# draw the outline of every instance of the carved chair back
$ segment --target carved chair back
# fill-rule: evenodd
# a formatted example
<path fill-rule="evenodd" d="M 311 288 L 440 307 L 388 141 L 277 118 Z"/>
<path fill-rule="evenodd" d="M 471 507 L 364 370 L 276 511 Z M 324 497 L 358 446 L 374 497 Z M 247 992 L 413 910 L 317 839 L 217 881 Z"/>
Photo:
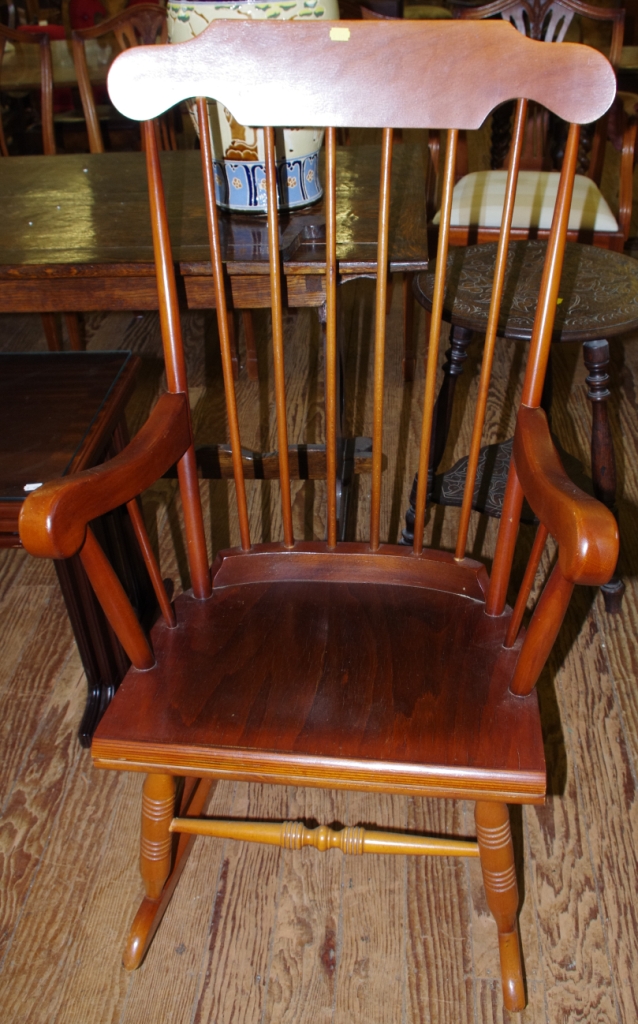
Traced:
<path fill-rule="evenodd" d="M 48 33 L 28 33 L 8 28 L 0 23 L 0 85 L 2 64 L 7 41 L 17 47 L 40 46 L 41 99 L 40 110 L 42 126 L 43 151 L 45 155 L 53 155 L 56 151 L 53 115 L 53 78 L 50 39 Z M 0 153 L 4 156 L 8 156 L 8 149 L 0 116 Z"/>
<path fill-rule="evenodd" d="M 374 369 L 373 447 L 369 541 L 362 549 L 377 557 L 407 550 L 382 544 L 380 528 L 389 208 L 393 127 L 449 128 L 422 418 L 413 556 L 424 558 L 423 533 L 456 147 L 460 129 L 477 129 L 494 106 L 516 93 L 543 104 L 570 123 L 564 162 L 526 372 L 515 447 L 486 607 L 491 616 L 503 611 L 524 492 L 542 524 L 507 640 L 514 642 L 548 532 L 559 542 L 559 559 L 527 633 L 517 692 L 529 693 L 549 651 L 575 582 L 593 582 L 614 572 L 617 531 L 612 514 L 565 482 L 539 405 L 551 338 L 579 139 L 579 124 L 600 117 L 613 99 L 616 77 L 603 56 L 581 46 L 546 47 L 523 37 L 506 24 L 363 22 L 319 27 L 298 22 L 262 24 L 218 21 L 194 41 L 171 47 L 149 47 L 121 54 L 109 73 L 109 89 L 115 105 L 128 116 L 143 120 L 163 339 L 169 393 L 130 447 L 135 471 L 124 470 L 110 497 L 136 511 L 134 497 L 177 460 L 194 595 L 209 597 L 211 586 L 186 392 L 187 385 L 176 288 L 158 150 L 151 119 L 187 97 L 198 96 L 203 177 L 242 551 L 258 551 L 249 524 L 214 184 L 215 167 L 205 98 L 215 98 L 229 106 L 240 122 L 264 128 L 274 366 L 284 551 L 295 549 L 289 471 L 282 301 L 274 127 L 326 123 L 326 416 L 327 540 L 321 550 L 337 550 L 337 341 L 336 129 L 347 126 L 383 128 L 379 218 Z M 22 523 L 27 547 L 62 558 L 77 551 L 134 665 L 152 665 L 153 655 L 106 566 L 88 525 L 107 496 L 105 492 L 90 500 L 75 498 L 73 521 L 64 522 L 63 499 L 48 520 L 49 539 L 29 527 L 51 498 L 53 484 L 35 493 L 25 505 Z M 455 560 L 466 566 L 465 549 L 485 414 L 527 105 L 525 97 L 517 102 L 513 147 Z M 150 436 L 161 421 L 166 437 L 165 449 L 150 466 L 144 463 Z M 595 523 L 598 540 L 585 551 L 580 549 L 585 524 Z M 160 600 L 169 622 L 170 606 L 159 582 Z M 462 53 L 464 75 L 442 72 L 457 66 Z M 554 485 L 537 483 L 545 471 L 553 475 Z M 286 52 L 285 63 L 272 56 Z"/>
<path fill-rule="evenodd" d="M 77 29 L 72 32 L 73 54 L 81 99 L 88 131 L 90 153 L 104 153 L 104 144 L 92 86 L 90 81 L 84 45 L 86 40 L 103 38 L 113 34 L 121 52 L 139 45 L 148 45 L 167 42 L 167 22 L 165 9 L 157 4 L 136 4 L 98 25 L 83 29 Z M 168 144 L 166 128 L 163 124 L 163 148 L 177 148 Z"/>
<path fill-rule="evenodd" d="M 493 2 L 474 7 L 455 8 L 454 15 L 460 19 L 489 19 L 498 17 L 512 24 L 523 35 L 531 39 L 546 42 L 562 42 L 576 17 L 611 26 L 611 36 L 605 49 L 612 66 L 617 69 L 620 61 L 623 39 L 625 12 L 623 8 L 604 7 L 586 3 L 578 0 L 493 0 Z M 520 166 L 532 170 L 548 170 L 559 166 L 563 155 L 566 134 L 543 106 L 534 105 L 529 109 L 527 136 Z M 577 171 L 590 177 L 599 185 L 602 173 L 607 119 L 606 115 L 594 126 L 589 126 L 581 135 L 581 145 Z M 491 154 L 491 168 L 498 169 L 506 165 L 511 144 L 511 127 L 513 104 L 509 103 L 494 112 L 492 123 Z"/>

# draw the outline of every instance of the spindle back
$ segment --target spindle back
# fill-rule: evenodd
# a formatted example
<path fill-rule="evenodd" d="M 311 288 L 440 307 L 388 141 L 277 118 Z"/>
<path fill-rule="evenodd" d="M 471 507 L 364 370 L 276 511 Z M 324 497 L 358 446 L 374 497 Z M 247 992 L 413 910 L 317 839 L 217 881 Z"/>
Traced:
<path fill-rule="evenodd" d="M 615 69 L 619 65 L 622 48 L 625 13 L 624 8 L 593 5 L 579 0 L 495 0 L 491 3 L 458 8 L 454 12 L 454 16 L 461 19 L 479 19 L 499 17 L 509 22 L 522 34 L 532 39 L 547 42 L 563 42 L 575 16 L 598 22 L 611 22 L 611 37 L 608 55 L 611 64 Z"/>
<path fill-rule="evenodd" d="M 142 45 L 149 45 L 167 42 L 167 21 L 165 8 L 153 3 L 140 3 L 124 10 L 97 25 L 82 29 L 77 29 L 72 32 L 73 55 L 81 100 L 86 121 L 91 153 L 104 153 L 104 144 L 86 59 L 85 42 L 113 35 L 121 51 Z M 164 148 L 172 148 L 165 144 Z"/>
<path fill-rule="evenodd" d="M 40 47 L 41 103 L 41 111 L 43 150 L 45 155 L 54 155 L 56 151 L 53 115 L 53 79 L 50 37 L 46 32 L 38 33 L 28 33 L 6 27 L 0 23 L 0 85 L 2 65 L 6 44 L 9 43 L 17 47 L 19 52 L 22 46 L 28 47 L 36 45 Z M 9 155 L 0 115 L 0 152 L 4 157 Z"/>
<path fill-rule="evenodd" d="M 518 96 L 517 137 L 522 138 L 527 98 L 542 103 L 572 124 L 525 383 L 524 402 L 538 406 L 551 336 L 578 140 L 578 124 L 594 120 L 608 108 L 615 92 L 613 71 L 602 55 L 576 44 L 548 47 L 525 38 L 504 22 L 450 23 L 356 22 L 320 25 L 218 21 L 193 41 L 169 47 L 145 47 L 120 55 L 109 73 L 109 90 L 115 105 L 129 117 L 148 120 L 184 98 L 198 96 L 204 182 L 242 547 L 251 547 L 241 456 L 215 198 L 213 157 L 205 97 L 221 100 L 241 123 L 264 127 L 276 401 L 284 547 L 294 546 L 285 407 L 281 266 L 279 256 L 274 126 L 326 125 L 326 298 L 327 312 L 326 387 L 327 499 L 328 546 L 334 548 L 337 536 L 336 469 L 336 331 L 337 278 L 335 128 L 381 126 L 383 131 L 378 243 L 370 549 L 377 552 L 380 545 L 384 369 L 390 185 L 393 127 L 450 128 L 423 412 L 414 553 L 421 552 L 426 498 L 427 464 L 432 425 L 457 130 L 479 127 L 495 105 Z M 159 162 L 152 131 L 146 126 L 147 156 L 169 390 L 186 389 L 177 305 Z M 491 365 L 490 338 L 495 337 L 518 168 L 518 157 L 512 161 L 494 288 L 491 317 L 472 442 L 473 454 L 480 446 Z M 476 468 L 472 458 L 456 555 L 463 558 Z M 463 76 L 456 70 L 463 53 Z M 195 495 L 194 477 L 188 490 Z"/>

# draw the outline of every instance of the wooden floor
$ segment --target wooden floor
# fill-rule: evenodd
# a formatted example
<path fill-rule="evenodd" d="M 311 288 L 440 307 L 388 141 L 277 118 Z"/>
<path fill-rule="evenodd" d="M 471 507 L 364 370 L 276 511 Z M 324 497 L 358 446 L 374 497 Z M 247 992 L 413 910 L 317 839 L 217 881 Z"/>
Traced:
<path fill-rule="evenodd" d="M 0 803 L 0 1019 L 8 1024 L 304 1024 L 466 1024 L 509 1020 L 502 1010 L 495 928 L 485 905 L 478 863 L 473 861 L 345 856 L 306 849 L 299 853 L 199 839 L 146 963 L 130 976 L 119 966 L 125 935 L 142 891 L 137 870 L 141 775 L 98 772 L 76 741 L 86 683 L 51 565 L 17 552 L 0 552 Z M 638 346 L 631 337 L 613 344 L 611 412 L 618 452 L 623 575 L 627 589 L 622 616 L 608 617 L 598 594 L 579 588 L 540 686 L 550 793 L 546 807 L 512 811 L 521 893 L 520 923 L 529 1002 L 521 1022 L 638 1022 L 638 688 L 635 677 L 638 664 Z M 470 804 L 220 783 L 209 806 L 211 814 L 408 828 L 471 835 L 474 820 Z M 389 325 L 388 383 L 382 535 L 397 540 L 415 465 L 422 385 L 423 323 L 419 320 L 419 378 L 404 388 L 400 376 L 401 290 L 397 281 Z M 317 441 L 322 437 L 322 360 L 318 325 L 311 310 L 285 319 L 291 440 Z M 144 371 L 130 410 L 132 430 L 140 423 L 159 386 L 162 372 L 157 317 L 89 316 L 89 348 L 132 348 L 144 357 Z M 203 313 L 184 320 L 198 440 L 224 438 L 214 324 Z M 370 282 L 357 282 L 345 296 L 350 332 L 348 363 L 349 422 L 355 434 L 369 431 L 373 294 Z M 565 346 L 555 354 L 554 429 L 565 448 L 588 465 L 589 411 L 579 346 Z M 243 370 L 239 387 L 244 443 L 264 447 L 273 442 L 272 370 L 267 361 L 267 319 L 257 314 L 262 383 L 249 383 Z M 173 483 L 164 482 L 147 495 L 144 509 L 166 573 L 187 586 Z M 488 441 L 508 437 L 526 346 L 499 343 L 488 420 Z M 211 553 L 238 540 L 225 483 L 202 484 Z M 476 384 L 481 349 L 473 344 L 459 391 L 446 464 L 467 451 L 469 424 L 463 414 Z M 277 484 L 251 483 L 249 501 L 254 533 L 266 540 L 280 537 Z M 32 350 L 44 347 L 38 316 L 0 317 L 0 349 Z M 297 485 L 293 511 L 298 534 L 322 533 L 321 484 Z M 475 517 L 469 549 L 489 565 L 496 527 Z M 433 510 L 428 526 L 430 538 L 443 547 L 451 546 L 456 512 Z M 357 497 L 359 529 L 363 530 L 370 492 L 363 477 Z M 350 308 L 354 294 L 364 302 L 359 317 Z"/>

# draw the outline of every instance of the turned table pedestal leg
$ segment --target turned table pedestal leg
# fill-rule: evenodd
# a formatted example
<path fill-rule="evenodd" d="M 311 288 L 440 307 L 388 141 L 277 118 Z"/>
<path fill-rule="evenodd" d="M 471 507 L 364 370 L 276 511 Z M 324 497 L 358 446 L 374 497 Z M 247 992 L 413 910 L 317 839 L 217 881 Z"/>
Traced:
<path fill-rule="evenodd" d="M 473 331 L 453 325 L 450 331 L 450 347 L 446 352 L 446 361 L 443 367 L 443 381 L 435 403 L 428 475 L 428 498 L 431 493 L 435 474 L 445 450 L 451 422 L 457 378 L 462 374 L 464 363 L 467 358 L 467 350 L 473 335 Z M 413 542 L 418 475 L 415 476 L 405 517 L 406 524 L 403 531 L 401 544 L 409 544 Z"/>
<path fill-rule="evenodd" d="M 588 387 L 588 397 L 592 404 L 591 460 L 594 494 L 601 501 L 617 516 L 616 497 L 616 465 L 607 404 L 610 393 L 608 386 L 609 346 L 607 340 L 601 339 L 583 343 L 583 359 L 588 372 L 586 380 Z M 625 585 L 615 573 L 611 580 L 601 588 L 604 598 L 606 611 L 612 613 L 620 612 Z"/>

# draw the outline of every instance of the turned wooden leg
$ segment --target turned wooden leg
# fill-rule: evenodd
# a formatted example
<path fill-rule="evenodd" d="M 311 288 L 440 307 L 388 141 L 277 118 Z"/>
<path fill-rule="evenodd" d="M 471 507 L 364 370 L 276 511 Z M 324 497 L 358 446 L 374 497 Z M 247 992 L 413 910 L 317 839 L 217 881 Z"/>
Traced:
<path fill-rule="evenodd" d="M 85 351 L 86 345 L 83 328 L 79 315 L 76 313 L 65 313 L 64 318 L 69 338 L 70 347 L 72 351 Z"/>
<path fill-rule="evenodd" d="M 54 313 L 41 313 L 41 320 L 48 348 L 51 351 L 62 351 L 62 340 L 60 331 Z"/>
<path fill-rule="evenodd" d="M 607 340 L 601 339 L 583 343 L 583 357 L 587 371 L 588 397 L 592 404 L 591 460 L 594 494 L 601 501 L 617 516 L 616 497 L 616 465 L 607 404 L 610 393 L 608 386 L 609 346 Z M 611 580 L 601 588 L 604 598 L 606 611 L 610 613 L 620 613 L 625 585 L 615 573 Z"/>
<path fill-rule="evenodd" d="M 525 1005 L 525 999 L 517 925 L 518 892 L 508 809 L 505 803 L 477 801 L 475 808 L 478 841 L 483 878 L 488 906 L 496 922 L 498 932 L 504 1005 L 511 1012 L 521 1011 Z"/>
<path fill-rule="evenodd" d="M 248 378 L 253 381 L 258 381 L 259 377 L 256 342 L 254 327 L 253 314 L 251 310 L 242 310 L 242 317 L 246 346 L 246 362 Z"/>
<path fill-rule="evenodd" d="M 452 415 L 455 391 L 457 378 L 462 374 L 464 362 L 467 358 L 467 349 L 474 333 L 464 328 L 452 326 L 450 333 L 450 347 L 446 352 L 446 361 L 443 367 L 443 381 L 435 404 L 429 462 L 428 479 L 428 499 L 431 492 L 435 473 L 443 456 L 449 432 Z M 405 518 L 407 522 L 402 534 L 402 543 L 412 545 L 414 537 L 415 506 L 419 475 L 415 475 Z"/>
<path fill-rule="evenodd" d="M 169 775 L 152 775 L 147 777 L 144 788 L 141 868 L 147 893 L 138 910 L 132 925 L 123 957 L 123 966 L 128 970 L 134 970 L 140 965 L 167 908 L 192 848 L 195 836 L 179 835 L 171 870 L 172 834 L 167 831 L 174 814 L 198 817 L 202 815 L 213 781 L 186 778 L 179 809 L 174 807 L 175 793 L 175 780 Z M 159 880 L 167 869 L 170 873 L 160 884 Z M 160 858 L 148 855 L 161 853 Z M 151 892 L 157 892 L 158 896 L 151 896 Z"/>
<path fill-rule="evenodd" d="M 140 856 L 140 869 L 147 897 L 156 901 L 160 898 L 164 885 L 170 873 L 171 863 L 172 838 L 169 827 L 175 812 L 175 779 L 170 775 L 151 774 L 146 777 L 143 790 Z"/>

